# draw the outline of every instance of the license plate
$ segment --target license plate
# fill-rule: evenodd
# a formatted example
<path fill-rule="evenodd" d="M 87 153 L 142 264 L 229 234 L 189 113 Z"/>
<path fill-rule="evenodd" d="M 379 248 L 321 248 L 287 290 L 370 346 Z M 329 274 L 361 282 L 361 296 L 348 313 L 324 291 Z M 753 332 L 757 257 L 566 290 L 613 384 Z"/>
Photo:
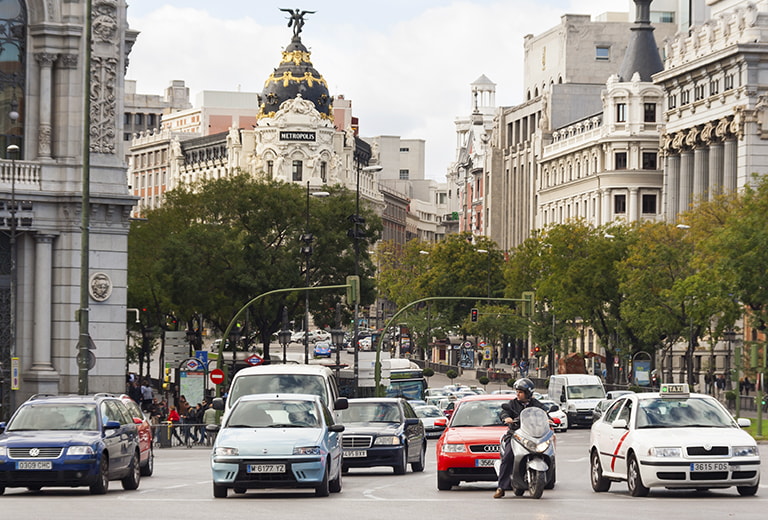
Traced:
<path fill-rule="evenodd" d="M 722 462 L 718 463 L 690 463 L 690 472 L 713 471 L 729 471 L 730 467 L 729 463 Z"/>
<path fill-rule="evenodd" d="M 344 450 L 343 453 L 343 457 L 346 458 L 363 458 L 367 456 L 367 451 L 365 450 Z"/>
<path fill-rule="evenodd" d="M 493 467 L 496 459 L 477 459 L 475 462 L 476 467 Z"/>
<path fill-rule="evenodd" d="M 18 461 L 16 464 L 16 469 L 21 470 L 52 470 L 52 461 Z"/>
<path fill-rule="evenodd" d="M 247 473 L 284 473 L 286 470 L 286 464 L 249 464 L 247 467 Z"/>

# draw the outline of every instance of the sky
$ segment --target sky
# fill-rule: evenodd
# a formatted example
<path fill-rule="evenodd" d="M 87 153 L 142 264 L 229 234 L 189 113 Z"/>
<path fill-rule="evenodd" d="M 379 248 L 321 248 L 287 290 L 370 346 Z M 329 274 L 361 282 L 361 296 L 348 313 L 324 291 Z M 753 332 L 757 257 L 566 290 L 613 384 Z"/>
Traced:
<path fill-rule="evenodd" d="M 352 102 L 353 115 L 359 118 L 361 137 L 384 135 L 426 140 L 426 177 L 443 183 L 448 166 L 456 159 L 455 118 L 468 116 L 472 110 L 471 84 L 483 74 L 496 84 L 496 106 L 515 106 L 523 101 L 522 75 L 524 54 L 523 43 L 525 34 L 537 35 L 559 24 L 562 14 L 598 15 L 610 11 L 628 12 L 630 0 L 304 0 L 291 3 L 281 0 L 128 0 L 128 20 L 130 28 L 141 32 L 130 54 L 126 79 L 137 80 L 137 94 L 162 94 L 172 80 L 185 80 L 194 105 L 196 95 L 203 90 L 261 92 L 268 75 L 278 66 L 283 49 L 289 44 L 294 30 L 288 27 L 288 13 L 278 10 L 283 7 L 317 12 L 306 15 L 301 40 L 310 51 L 313 65 L 327 81 L 331 96 L 342 95 Z"/>

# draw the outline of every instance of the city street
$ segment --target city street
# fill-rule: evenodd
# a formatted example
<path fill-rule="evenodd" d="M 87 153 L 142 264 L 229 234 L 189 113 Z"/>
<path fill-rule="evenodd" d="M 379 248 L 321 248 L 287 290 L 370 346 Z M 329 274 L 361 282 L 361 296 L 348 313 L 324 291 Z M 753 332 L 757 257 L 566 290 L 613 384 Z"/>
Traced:
<path fill-rule="evenodd" d="M 110 492 L 104 496 L 91 496 L 86 488 L 68 489 L 49 488 L 37 493 L 21 489 L 7 489 L 0 502 L 4 518 L 46 519 L 57 518 L 102 519 L 106 514 L 129 518 L 180 518 L 191 519 L 234 518 L 252 515 L 289 519 L 348 517 L 373 519 L 418 518 L 477 518 L 481 510 L 483 518 L 503 518 L 507 515 L 542 520 L 559 518 L 578 519 L 616 519 L 624 511 L 627 517 L 659 518 L 692 519 L 762 519 L 768 507 L 768 484 L 763 484 L 756 497 L 740 497 L 734 488 L 701 493 L 655 490 L 646 498 L 631 498 L 624 483 L 614 483 L 610 493 L 596 494 L 590 488 L 586 450 L 589 430 L 572 430 L 557 437 L 557 484 L 554 490 L 546 490 L 541 500 L 510 495 L 500 500 L 491 499 L 494 483 L 463 484 L 451 491 L 438 491 L 436 487 L 434 441 L 430 441 L 425 472 L 395 476 L 390 468 L 352 470 L 343 477 L 343 491 L 326 498 L 316 498 L 311 490 L 254 490 L 242 495 L 229 494 L 227 499 L 213 499 L 208 450 L 203 448 L 180 448 L 156 450 L 155 476 L 142 478 L 139 490 L 131 492 L 122 491 L 119 482 L 110 482 Z M 762 445 L 762 474 L 768 473 L 768 450 Z"/>

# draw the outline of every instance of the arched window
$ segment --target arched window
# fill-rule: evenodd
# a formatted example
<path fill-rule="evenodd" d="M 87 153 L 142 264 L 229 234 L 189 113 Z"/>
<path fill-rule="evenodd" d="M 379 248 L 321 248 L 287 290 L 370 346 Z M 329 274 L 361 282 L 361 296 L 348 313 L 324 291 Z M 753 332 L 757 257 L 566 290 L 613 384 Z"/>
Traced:
<path fill-rule="evenodd" d="M 5 0 L 0 3 L 0 147 L 0 152 L 4 158 L 7 146 L 15 144 L 23 150 L 23 126 L 25 110 L 24 99 L 26 48 L 26 34 L 27 14 L 25 2 L 18 0 Z M 24 157 L 22 152 L 18 157 Z"/>

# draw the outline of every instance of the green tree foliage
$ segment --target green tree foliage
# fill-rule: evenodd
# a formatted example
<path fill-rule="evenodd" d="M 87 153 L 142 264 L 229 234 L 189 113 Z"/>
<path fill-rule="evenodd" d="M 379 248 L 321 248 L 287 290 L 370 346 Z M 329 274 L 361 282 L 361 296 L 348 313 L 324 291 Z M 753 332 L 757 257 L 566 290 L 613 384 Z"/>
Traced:
<path fill-rule="evenodd" d="M 129 301 L 139 307 L 150 305 L 156 314 L 171 314 L 187 317 L 198 314 L 221 331 L 242 305 L 259 295 L 276 289 L 305 286 L 305 256 L 301 252 L 301 235 L 307 231 L 306 215 L 307 191 L 298 185 L 271 181 L 258 181 L 244 174 L 182 187 L 167 193 L 164 203 L 159 209 L 149 212 L 146 221 L 133 223 L 129 239 Z M 354 272 L 354 247 L 346 232 L 350 226 L 347 217 L 354 212 L 354 194 L 343 188 L 328 188 L 331 197 L 320 199 L 310 198 L 310 232 L 315 235 L 310 271 L 311 285 L 336 285 L 345 283 L 345 277 Z M 259 301 L 244 320 L 251 331 L 257 331 L 264 345 L 264 356 L 269 360 L 269 336 L 281 327 L 283 305 L 287 305 L 292 317 L 303 316 L 303 293 L 297 292 L 278 295 Z M 363 208 L 367 231 L 360 248 L 363 301 L 371 301 L 373 284 L 369 279 L 374 269 L 368 251 L 369 244 L 377 239 L 381 229 L 380 221 L 368 208 Z M 335 304 L 343 294 L 342 290 L 334 292 L 310 292 L 311 308 L 319 324 L 331 324 Z"/>

